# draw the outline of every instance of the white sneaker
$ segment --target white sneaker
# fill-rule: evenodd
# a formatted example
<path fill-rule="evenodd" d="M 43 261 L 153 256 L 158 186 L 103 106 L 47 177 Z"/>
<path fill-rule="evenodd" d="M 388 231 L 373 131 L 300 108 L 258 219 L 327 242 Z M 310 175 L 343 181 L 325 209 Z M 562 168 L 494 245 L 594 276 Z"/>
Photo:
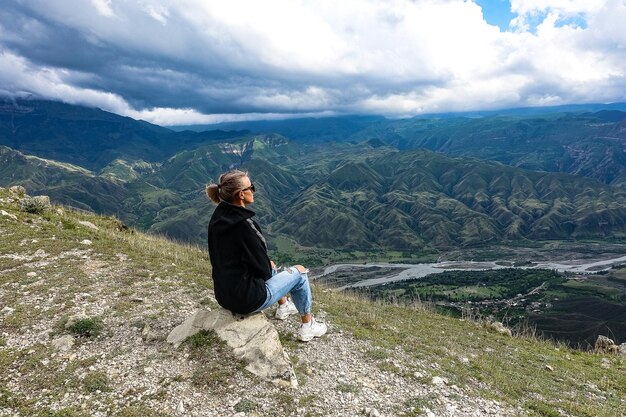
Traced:
<path fill-rule="evenodd" d="M 311 340 L 315 337 L 319 337 L 323 335 L 327 332 L 327 327 L 325 323 L 317 323 L 313 317 L 311 320 L 309 323 L 303 323 L 300 328 L 298 338 L 301 341 L 307 342 Z"/>
<path fill-rule="evenodd" d="M 298 311 L 294 303 L 289 299 L 288 298 L 287 302 L 281 305 L 279 304 L 278 308 L 276 309 L 275 316 L 276 319 L 283 320 L 287 319 L 290 315 L 298 313 Z"/>

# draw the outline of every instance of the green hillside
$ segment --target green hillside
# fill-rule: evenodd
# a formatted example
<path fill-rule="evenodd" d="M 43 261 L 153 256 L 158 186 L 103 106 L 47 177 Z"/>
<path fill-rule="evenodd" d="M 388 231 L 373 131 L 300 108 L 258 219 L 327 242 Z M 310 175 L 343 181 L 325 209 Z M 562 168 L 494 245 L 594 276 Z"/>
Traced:
<path fill-rule="evenodd" d="M 204 195 L 204 184 L 216 180 L 219 173 L 235 167 L 248 170 L 258 189 L 255 206 L 261 224 L 274 241 L 284 243 L 279 251 L 287 259 L 291 252 L 313 248 L 311 259 L 321 259 L 319 250 L 336 251 L 400 252 L 421 258 L 437 251 L 505 243 L 526 244 L 539 240 L 592 240 L 624 242 L 626 227 L 626 198 L 621 183 L 625 166 L 623 152 L 625 113 L 617 111 L 601 111 L 594 113 L 495 116 L 389 120 L 363 117 L 256 123 L 255 129 L 279 127 L 296 139 L 273 133 L 251 133 L 243 131 L 177 132 L 95 109 L 37 100 L 20 100 L 0 105 L 0 143 L 7 145 L 0 148 L 0 186 L 23 185 L 33 192 L 49 194 L 55 202 L 118 217 L 136 227 L 184 241 L 204 244 L 208 220 L 213 208 Z"/>
<path fill-rule="evenodd" d="M 350 139 L 357 140 L 376 138 L 401 149 L 424 148 L 454 156 L 467 156 L 481 159 L 498 161 L 509 165 L 532 170 L 569 173 L 593 178 L 608 184 L 624 185 L 626 181 L 626 158 L 623 151 L 626 144 L 626 113 L 618 111 L 601 111 L 594 113 L 573 114 L 556 114 L 536 116 L 492 116 L 480 118 L 408 119 L 370 126 L 354 134 Z"/>
<path fill-rule="evenodd" d="M 299 390 L 285 390 L 250 375 L 207 333 L 176 349 L 164 341 L 170 331 L 199 308 L 216 308 L 206 252 L 131 230 L 114 218 L 91 215 L 54 207 L 30 213 L 21 210 L 23 197 L 0 188 L 0 329 L 0 410 L 6 415 L 73 417 L 100 415 L 127 417 L 134 416 L 229 415 L 239 412 L 257 416 L 294 415 L 360 415 L 373 408 L 382 415 L 414 416 L 455 414 L 478 416 L 618 416 L 626 414 L 626 362 L 623 356 L 597 354 L 572 350 L 526 336 L 512 337 L 495 332 L 490 326 L 433 313 L 426 306 L 415 302 L 412 307 L 384 304 L 314 286 L 314 313 L 330 325 L 329 335 L 306 345 L 295 340 L 296 321 L 274 322 L 300 381 Z M 72 341 L 61 350 L 59 339 Z"/>
<path fill-rule="evenodd" d="M 94 211 L 105 214 L 113 214 L 118 213 L 123 201 L 128 197 L 128 192 L 123 183 L 115 178 L 101 177 L 86 169 L 75 165 L 45 159 L 21 153 L 7 147 L 0 146 L 0 186 L 4 186 L 18 184 L 28 188 L 35 194 L 47 193 L 55 202 L 86 210 Z"/>
<path fill-rule="evenodd" d="M 212 126 L 203 126 L 204 130 L 219 128 L 228 129 L 246 129 L 258 134 L 276 132 L 301 143 L 358 142 L 369 140 L 381 141 L 399 149 L 411 149 L 424 148 L 454 156 L 465 156 L 497 161 L 525 169 L 555 172 L 563 172 L 590 177 L 608 184 L 624 185 L 626 178 L 626 158 L 623 152 L 626 142 L 625 130 L 626 116 L 623 104 L 611 105 L 570 106 L 502 111 L 435 115 L 396 120 L 371 117 L 348 117 L 231 123 Z M 190 127 L 200 131 L 202 127 Z"/>
<path fill-rule="evenodd" d="M 0 97 L 0 145 L 4 145 L 25 153 L 49 159 L 67 162 L 92 170 L 99 170 L 119 158 L 128 161 L 140 160 L 153 162 L 162 160 L 188 147 L 207 142 L 235 137 L 239 133 L 216 131 L 199 133 L 190 131 L 176 132 L 159 126 L 110 113 L 99 109 L 41 100 L 16 100 Z"/>
<path fill-rule="evenodd" d="M 623 185 L 626 180 L 625 133 L 626 115 L 622 105 L 596 105 L 465 114 L 390 120 L 380 117 L 352 116 L 271 121 L 242 122 L 191 128 L 201 131 L 181 130 L 175 131 L 92 108 L 40 100 L 4 100 L 0 101 L 0 144 L 40 157 L 76 164 L 91 170 L 99 170 L 116 160 L 160 162 L 179 152 L 217 141 L 225 141 L 250 132 L 258 135 L 279 134 L 301 144 L 336 144 L 340 142 L 358 143 L 371 140 L 388 144 L 402 150 L 424 148 L 454 156 L 464 156 L 496 161 L 526 169 L 553 172 L 562 172 L 590 177 L 607 184 Z"/>
<path fill-rule="evenodd" d="M 454 158 L 424 150 L 400 150 L 374 143 L 309 145 L 298 144 L 276 135 L 250 135 L 224 142 L 215 142 L 178 153 L 158 164 L 132 163 L 116 160 L 99 175 L 77 167 L 32 157 L 4 148 L 1 185 L 22 184 L 37 193 L 48 193 L 55 201 L 108 214 L 115 214 L 132 225 L 181 240 L 200 243 L 205 241 L 207 223 L 213 208 L 204 194 L 204 185 L 232 166 L 248 170 L 258 189 L 255 206 L 262 224 L 271 236 L 288 238 L 305 247 L 351 250 L 395 250 L 420 253 L 512 241 L 518 242 L 552 239 L 601 239 L 620 242 L 626 233 L 626 191 L 621 187 L 605 185 L 591 179 L 563 174 L 528 171 L 497 163 L 465 158 Z"/>

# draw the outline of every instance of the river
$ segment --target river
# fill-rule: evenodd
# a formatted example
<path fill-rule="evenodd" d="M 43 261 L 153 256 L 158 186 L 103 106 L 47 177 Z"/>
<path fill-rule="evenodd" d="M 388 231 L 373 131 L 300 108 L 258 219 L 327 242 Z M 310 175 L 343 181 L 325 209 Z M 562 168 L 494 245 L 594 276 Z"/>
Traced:
<path fill-rule="evenodd" d="M 479 271 L 501 269 L 514 267 L 510 261 L 492 261 L 484 262 L 462 261 L 445 261 L 435 263 L 409 264 L 374 263 L 362 264 L 339 264 L 328 266 L 319 274 L 312 279 L 318 279 L 338 272 L 359 274 L 359 269 L 378 267 L 389 271 L 383 276 L 366 279 L 337 288 L 339 290 L 348 288 L 372 286 L 393 282 L 421 278 L 428 275 L 450 271 L 466 270 L 473 271 Z M 538 262 L 514 268 L 529 269 L 549 269 L 561 272 L 567 272 L 581 274 L 591 274 L 608 270 L 626 262 L 626 255 L 617 258 L 589 260 L 591 259 L 547 262 Z"/>

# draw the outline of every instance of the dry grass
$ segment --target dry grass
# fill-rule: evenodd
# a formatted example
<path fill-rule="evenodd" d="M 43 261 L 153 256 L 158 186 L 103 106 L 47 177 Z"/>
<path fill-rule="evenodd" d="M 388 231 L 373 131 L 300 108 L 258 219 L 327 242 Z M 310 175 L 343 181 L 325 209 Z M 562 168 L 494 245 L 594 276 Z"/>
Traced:
<path fill-rule="evenodd" d="M 475 395 L 498 400 L 520 408 L 530 415 L 548 416 L 559 415 L 613 417 L 626 414 L 626 358 L 618 356 L 606 356 L 572 350 L 537 339 L 531 328 L 521 329 L 519 338 L 499 334 L 477 323 L 471 312 L 462 320 L 436 314 L 431 305 L 416 301 L 411 307 L 375 302 L 353 294 L 341 294 L 314 285 L 315 308 L 324 309 L 333 326 L 372 342 L 377 348 L 367 353 L 370 360 L 380 361 L 382 367 L 391 368 L 384 361 L 389 353 L 398 347 L 418 363 L 438 363 L 437 373 Z M 194 294 L 212 287 L 208 258 L 205 250 L 194 246 L 176 244 L 163 238 L 139 233 L 124 227 L 117 219 L 81 213 L 58 214 L 53 209 L 42 215 L 21 212 L 15 207 L 3 205 L 3 209 L 18 216 L 18 222 L 0 217 L 0 228 L 5 233 L 0 245 L 0 254 L 35 255 L 28 242 L 38 240 L 36 247 L 45 251 L 49 258 L 78 249 L 98 254 L 102 265 L 93 263 L 94 272 L 108 273 L 106 265 L 116 265 L 116 274 L 110 277 L 119 295 L 118 314 L 124 314 L 133 308 L 131 300 L 133 284 L 164 293 L 182 288 Z M 53 300 L 49 310 L 37 310 L 22 306 L 3 319 L 2 326 L 9 331 L 34 325 L 41 320 L 61 317 L 74 302 L 72 297 L 92 285 L 81 265 L 70 258 L 58 258 L 56 269 L 31 268 L 46 278 L 26 277 L 25 260 L 0 256 L 0 303 L 16 305 L 14 297 L 24 294 L 47 296 L 51 288 L 63 285 L 64 291 Z M 7 347 L 0 338 L 0 369 L 17 368 L 25 375 L 31 375 L 31 368 L 50 352 L 39 346 L 33 352 Z M 0 407 L 10 407 L 31 416 L 39 412 L 21 393 L 7 389 L 7 378 L 0 378 Z M 56 395 L 63 395 L 63 382 L 70 379 L 75 369 L 69 368 L 61 373 L 48 372 L 45 378 L 24 378 L 31 391 L 54 388 Z M 223 368 L 198 367 L 195 379 L 200 382 L 221 377 Z M 112 382 L 96 374 L 84 389 L 97 391 L 111 388 Z M 139 405 L 115 412 L 120 416 L 158 415 L 148 408 Z M 288 413 L 295 408 L 291 397 L 283 396 L 275 399 L 277 405 Z M 428 399 L 416 398 L 410 405 L 417 415 Z M 67 409 L 49 415 L 81 415 L 77 410 Z M 78 225 L 83 220 L 95 224 L 100 230 L 92 230 Z M 296 343 L 284 343 L 291 352 L 300 349 Z M 92 245 L 83 247 L 80 243 L 84 239 L 92 240 Z M 201 302 L 210 305 L 211 301 L 203 298 Z M 342 386 L 336 389 L 344 391 L 351 388 Z M 48 366 L 52 369 L 56 362 L 51 361 Z M 159 313 L 152 313 L 156 321 Z"/>
<path fill-rule="evenodd" d="M 568 349 L 550 342 L 537 339 L 530 328 L 515 338 L 500 334 L 475 321 L 457 319 L 435 313 L 427 305 L 410 307 L 373 302 L 364 297 L 352 294 L 341 294 L 316 287 L 315 296 L 335 325 L 351 332 L 354 336 L 372 341 L 382 349 L 394 349 L 397 345 L 417 360 L 440 364 L 439 372 L 451 382 L 473 392 L 478 396 L 495 399 L 523 409 L 532 415 L 562 415 L 613 417 L 626 414 L 626 358 L 619 356 L 608 356 Z"/>

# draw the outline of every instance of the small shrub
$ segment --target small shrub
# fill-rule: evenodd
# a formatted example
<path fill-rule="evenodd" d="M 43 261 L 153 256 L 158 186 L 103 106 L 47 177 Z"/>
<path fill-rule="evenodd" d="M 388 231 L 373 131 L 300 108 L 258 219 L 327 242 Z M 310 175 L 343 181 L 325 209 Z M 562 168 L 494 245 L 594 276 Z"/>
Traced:
<path fill-rule="evenodd" d="M 434 394 L 430 394 L 426 396 L 417 396 L 411 397 L 404 401 L 403 405 L 405 409 L 403 416 L 409 417 L 414 416 L 422 415 L 425 411 L 435 399 Z"/>
<path fill-rule="evenodd" d="M 18 406 L 18 400 L 15 394 L 9 390 L 1 386 L 0 387 L 0 408 L 13 408 Z"/>
<path fill-rule="evenodd" d="M 280 407 L 286 414 L 296 411 L 296 402 L 293 396 L 287 393 L 283 392 L 278 392 L 274 397 L 276 401 L 278 407 Z"/>
<path fill-rule="evenodd" d="M 71 333 L 79 337 L 83 337 L 87 338 L 96 337 L 101 333 L 103 329 L 103 325 L 101 319 L 97 318 L 86 318 L 77 321 L 71 325 L 68 329 Z"/>
<path fill-rule="evenodd" d="M 207 350 L 210 350 L 216 347 L 221 347 L 223 343 L 214 331 L 203 330 L 188 338 L 185 342 L 190 348 L 192 355 L 203 354 L 201 353 Z"/>
<path fill-rule="evenodd" d="M 212 363 L 198 367 L 194 372 L 191 378 L 192 383 L 197 386 L 219 386 L 223 387 L 226 386 L 232 374 L 232 370 L 230 368 L 219 363 Z"/>
<path fill-rule="evenodd" d="M 373 349 L 366 352 L 367 356 L 368 356 L 373 359 L 383 360 L 389 358 L 389 354 L 386 350 L 382 349 Z"/>
<path fill-rule="evenodd" d="M 20 200 L 20 210 L 28 213 L 37 214 L 43 214 L 49 206 L 43 199 L 34 197 L 25 197 Z"/>
<path fill-rule="evenodd" d="M 214 304 L 214 302 L 208 297 L 206 297 L 201 300 L 200 300 L 199 304 L 202 306 L 213 306 Z"/>
<path fill-rule="evenodd" d="M 244 399 L 240 400 L 236 405 L 235 403 L 234 410 L 236 412 L 245 412 L 247 413 L 252 411 L 256 409 L 257 408 L 257 404 L 253 401 L 244 398 Z"/>
<path fill-rule="evenodd" d="M 377 367 L 382 371 L 396 374 L 400 374 L 403 372 L 402 371 L 399 367 L 394 364 L 390 362 L 382 362 L 377 364 Z"/>
<path fill-rule="evenodd" d="M 309 394 L 309 395 L 302 396 L 299 400 L 299 405 L 305 407 L 306 407 L 310 406 L 320 399 L 318 395 L 313 394 Z"/>
<path fill-rule="evenodd" d="M 345 383 L 340 383 L 336 385 L 336 390 L 340 392 L 349 393 L 356 393 L 360 391 L 359 387 L 353 384 Z"/>
<path fill-rule="evenodd" d="M 85 388 L 87 392 L 91 393 L 99 391 L 102 392 L 106 392 L 111 391 L 109 384 L 109 380 L 107 375 L 103 372 L 92 372 L 87 375 L 84 379 L 83 383 Z"/>
<path fill-rule="evenodd" d="M 59 223 L 60 227 L 65 230 L 75 230 L 77 227 L 75 222 L 71 220 L 65 219 L 61 219 Z"/>

